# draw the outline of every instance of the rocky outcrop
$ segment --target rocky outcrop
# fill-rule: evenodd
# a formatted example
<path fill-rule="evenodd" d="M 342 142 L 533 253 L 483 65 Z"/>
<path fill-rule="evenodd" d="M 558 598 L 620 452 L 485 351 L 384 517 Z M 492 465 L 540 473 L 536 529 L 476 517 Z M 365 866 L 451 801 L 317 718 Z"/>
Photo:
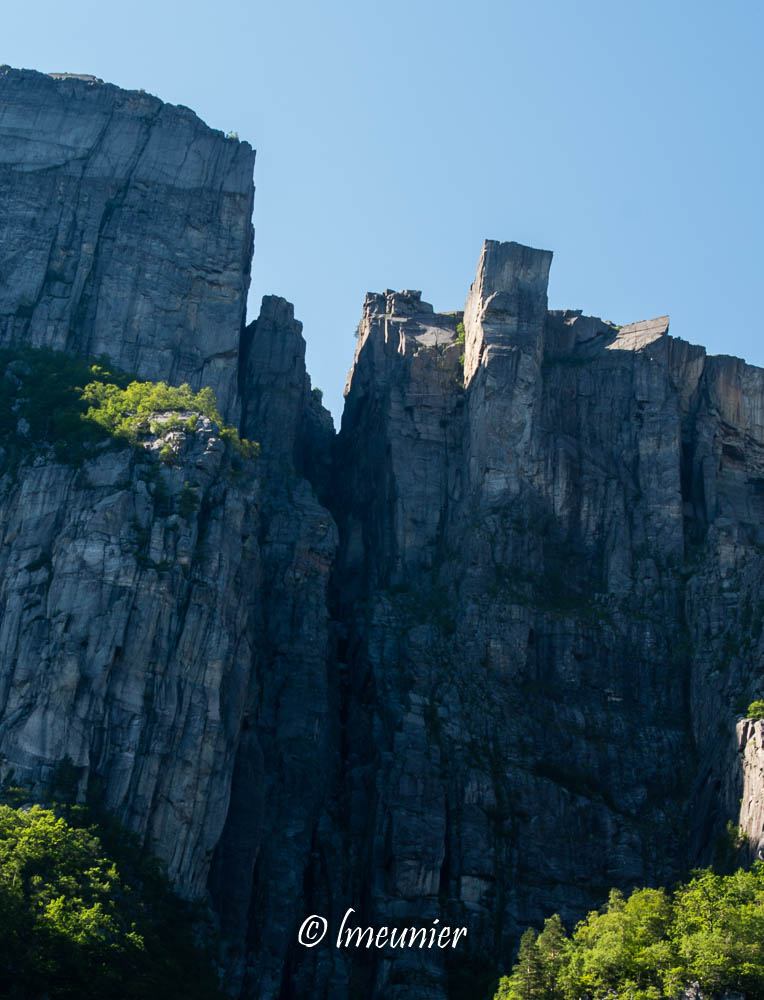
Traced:
<path fill-rule="evenodd" d="M 331 416 L 323 406 L 320 389 L 313 389 L 305 368 L 305 341 L 302 335 L 302 324 L 295 318 L 292 304 L 277 296 L 264 296 L 257 319 L 246 328 L 242 346 L 240 372 L 240 391 L 243 402 L 242 429 L 244 436 L 260 442 L 262 455 L 281 475 L 295 471 L 308 478 L 322 498 L 328 498 L 331 488 L 331 457 L 335 432 Z"/>
<path fill-rule="evenodd" d="M 465 346 L 457 338 L 458 315 L 435 315 L 416 292 L 368 296 L 338 444 L 339 618 L 348 623 L 347 768 L 341 783 L 354 804 L 347 837 L 367 845 L 355 867 L 355 899 L 365 898 L 363 925 L 439 917 L 470 928 L 464 953 L 450 965 L 437 955 L 382 956 L 359 973 L 368 996 L 458 997 L 460 970 L 473 990 L 483 961 L 487 981 L 509 954 L 521 928 L 556 910 L 572 921 L 603 897 L 605 886 L 668 882 L 691 864 L 707 863 L 726 817 L 721 778 L 734 764 L 729 748 L 738 700 L 754 694 L 763 653 L 756 595 L 762 588 L 760 468 L 763 373 L 734 359 L 715 359 L 669 336 L 667 317 L 620 328 L 576 312 L 547 312 L 545 287 L 551 255 L 516 245 L 488 242 L 464 312 Z"/>
<path fill-rule="evenodd" d="M 740 792 L 738 825 L 741 832 L 745 835 L 747 852 L 753 859 L 764 860 L 764 721 L 756 721 L 749 719 L 741 719 L 736 726 L 736 740 L 739 766 L 729 771 L 732 796 Z"/>
<path fill-rule="evenodd" d="M 205 419 L 194 432 L 172 430 L 138 448 L 109 448 L 77 470 L 44 453 L 4 477 L 0 486 L 0 566 L 0 781 L 22 784 L 40 797 L 61 791 L 97 800 L 111 810 L 167 863 L 170 876 L 185 895 L 213 899 L 227 942 L 227 974 L 231 989 L 264 996 L 279 989 L 291 926 L 324 790 L 329 735 L 335 731 L 330 690 L 328 585 L 337 529 L 302 472 L 325 489 L 331 460 L 332 423 L 304 372 L 305 345 L 289 304 L 267 296 L 259 320 L 243 330 L 252 244 L 253 150 L 206 127 L 191 111 L 87 78 L 0 70 L 0 205 L 4 214 L 0 342 L 52 347 L 94 357 L 148 379 L 212 387 L 225 416 L 261 439 L 260 458 L 244 463 Z M 267 901 L 268 918 L 251 908 L 253 898 Z M 169 441 L 177 455 L 169 463 L 158 456 Z"/>
<path fill-rule="evenodd" d="M 14 70 L 0 67 L 0 216 L 4 220 L 0 248 L 0 343 L 19 341 L 73 351 L 92 357 L 106 355 L 114 365 L 145 378 L 214 388 L 223 415 L 236 420 L 237 351 L 244 319 L 253 237 L 252 223 L 254 153 L 250 146 L 210 129 L 190 109 L 169 105 L 146 93 L 122 90 L 89 77 Z"/>
<path fill-rule="evenodd" d="M 439 314 L 414 291 L 366 296 L 354 366 L 348 381 L 342 434 L 338 443 L 337 488 L 343 513 L 342 554 L 338 568 L 345 588 L 353 581 L 367 589 L 387 580 L 403 585 L 414 568 L 434 561 L 434 547 L 449 488 L 449 471 L 445 458 L 448 436 L 456 446 L 451 417 L 461 411 L 463 396 L 456 329 L 460 314 Z"/>

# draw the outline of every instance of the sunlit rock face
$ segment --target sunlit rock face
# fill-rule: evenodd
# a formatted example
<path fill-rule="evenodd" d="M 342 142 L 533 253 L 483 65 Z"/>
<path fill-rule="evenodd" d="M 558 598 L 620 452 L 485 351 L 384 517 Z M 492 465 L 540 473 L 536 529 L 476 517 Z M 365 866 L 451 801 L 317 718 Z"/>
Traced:
<path fill-rule="evenodd" d="M 228 972 L 234 990 L 242 983 L 253 890 L 271 897 L 274 981 L 283 975 L 282 956 L 322 804 L 330 751 L 329 584 L 337 527 L 299 470 L 310 469 L 325 489 L 331 464 L 332 422 L 304 372 L 305 344 L 287 302 L 267 298 L 256 338 L 244 325 L 252 249 L 253 149 L 208 127 L 187 108 L 169 106 L 149 94 L 121 90 L 86 75 L 46 74 L 1 68 L 0 79 L 0 343 L 50 347 L 94 358 L 106 355 L 111 365 L 146 379 L 212 387 L 225 418 L 262 439 L 261 458 L 242 462 L 209 421 L 171 436 L 175 455 L 168 463 L 158 456 L 167 442 L 161 434 L 137 447 L 108 447 L 76 469 L 43 455 L 13 471 L 0 454 L 0 781 L 22 784 L 37 795 L 68 793 L 92 798 L 112 811 L 166 862 L 173 881 L 185 895 L 213 899 L 230 942 Z"/>
<path fill-rule="evenodd" d="M 66 760 L 81 798 L 89 791 L 133 828 L 166 860 L 170 874 L 185 894 L 201 893 L 226 814 L 233 763 L 263 611 L 257 585 L 263 571 L 257 537 L 260 520 L 260 485 L 255 477 L 245 486 L 235 481 L 230 454 L 205 417 L 194 433 L 184 434 L 175 467 L 163 466 L 151 450 L 108 450 L 79 469 L 44 462 L 22 469 L 13 483 L 4 478 L 2 493 L 0 621 L 0 749 L 4 779 L 41 793 L 57 781 L 60 762 Z"/>
<path fill-rule="evenodd" d="M 727 774 L 729 795 L 729 811 L 734 814 L 737 807 L 739 832 L 744 836 L 743 851 L 751 859 L 764 860 L 764 721 L 745 718 L 738 721 L 735 734 L 735 749 L 737 753 L 737 766 L 730 769 Z"/>
<path fill-rule="evenodd" d="M 101 800 L 163 858 L 182 893 L 211 901 L 223 932 L 225 976 L 232 995 L 261 1000 L 458 1000 L 479 995 L 510 960 L 521 930 L 557 910 L 568 923 L 602 902 L 611 886 L 666 883 L 710 857 L 729 819 L 761 847 L 761 724 L 738 719 L 761 691 L 764 570 L 764 371 L 672 338 L 666 316 L 621 327 L 574 311 L 548 310 L 549 251 L 488 240 L 463 312 L 438 313 L 413 289 L 366 296 L 339 436 L 305 372 L 303 331 L 288 301 L 266 295 L 257 320 L 243 326 L 251 254 L 252 150 L 205 127 L 190 111 L 89 78 L 61 78 L 3 68 L 0 72 L 0 339 L 99 356 L 148 378 L 213 387 L 227 416 L 261 446 L 259 459 L 242 460 L 209 420 L 131 446 L 103 448 L 75 469 L 43 453 L 18 469 L 0 465 L 0 775 L 42 796 L 67 778 L 70 794 Z M 468 930 L 455 951 L 337 949 L 335 933 L 350 906 L 360 927 L 402 927 L 435 921 Z M 297 943 L 297 930 L 309 914 L 325 915 L 331 928 L 325 943 L 311 950 Z M 158 457 L 171 438 L 173 458 Z"/>
<path fill-rule="evenodd" d="M 214 388 L 223 414 L 233 415 L 236 401 L 236 359 L 245 310 L 253 236 L 252 223 L 254 150 L 248 145 L 209 128 L 188 108 L 172 106 L 144 92 L 126 91 L 91 78 L 44 74 L 1 67 L 0 72 L 0 216 L 2 220 L 0 303 L 0 340 L 51 346 L 93 356 L 108 355 L 113 364 L 143 377 Z"/>

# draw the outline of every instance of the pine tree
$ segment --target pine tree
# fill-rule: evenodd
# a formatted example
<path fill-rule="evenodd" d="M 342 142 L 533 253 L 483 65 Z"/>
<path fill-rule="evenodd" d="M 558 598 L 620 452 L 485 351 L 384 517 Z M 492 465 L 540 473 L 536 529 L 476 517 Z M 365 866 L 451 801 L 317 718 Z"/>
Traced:
<path fill-rule="evenodd" d="M 543 995 L 546 1000 L 560 1000 L 563 996 L 561 988 L 558 984 L 558 977 L 564 962 L 566 949 L 569 943 L 561 919 L 557 913 L 546 919 L 543 930 L 538 937 L 536 944 L 539 957 L 541 962 L 543 978 Z"/>
<path fill-rule="evenodd" d="M 523 935 L 521 939 L 515 967 L 510 978 L 510 991 L 508 995 L 512 1000 L 544 1000 L 545 990 L 544 964 L 539 950 L 537 932 L 530 927 Z"/>

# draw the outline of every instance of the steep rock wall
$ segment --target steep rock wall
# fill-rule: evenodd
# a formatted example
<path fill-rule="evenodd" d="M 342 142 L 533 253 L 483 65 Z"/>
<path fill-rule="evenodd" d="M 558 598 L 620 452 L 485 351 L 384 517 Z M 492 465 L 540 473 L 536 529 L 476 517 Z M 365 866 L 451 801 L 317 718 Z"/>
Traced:
<path fill-rule="evenodd" d="M 606 886 L 669 882 L 691 864 L 708 863 L 726 818 L 723 778 L 735 765 L 730 740 L 739 706 L 761 683 L 762 530 L 761 483 L 763 372 L 734 359 L 716 358 L 668 336 L 667 317 L 621 328 L 574 312 L 547 312 L 548 252 L 488 241 L 465 310 L 464 372 L 455 330 L 458 315 L 438 316 L 414 292 L 368 296 L 338 444 L 339 618 L 348 623 L 345 772 L 340 782 L 353 805 L 346 836 L 365 845 L 353 870 L 355 899 L 364 899 L 361 922 L 382 925 L 437 917 L 471 927 L 466 950 L 450 965 L 432 954 L 373 958 L 354 972 L 369 995 L 435 998 L 459 995 L 507 961 L 520 929 L 556 910 L 571 921 L 602 899 Z"/>
<path fill-rule="evenodd" d="M 300 474 L 307 442 L 324 442 L 326 453 L 313 455 L 315 468 L 326 468 L 330 459 L 331 419 L 312 392 L 304 364 L 305 342 L 291 304 L 275 296 L 265 296 L 258 319 L 247 329 L 241 378 L 245 433 L 260 442 L 259 474 L 263 483 L 261 550 L 263 574 L 248 585 L 258 593 L 264 610 L 258 657 L 254 657 L 245 728 L 240 740 L 233 779 L 231 806 L 215 857 L 210 888 L 227 942 L 226 962 L 230 989 L 251 997 L 278 997 L 287 978 L 287 953 L 294 943 L 313 846 L 314 834 L 325 802 L 327 782 L 338 755 L 336 685 L 328 594 L 329 581 L 337 544 L 337 530 L 331 515 L 317 500 L 312 486 Z"/>
<path fill-rule="evenodd" d="M 16 480 L 4 479 L 0 503 L 3 515 L 0 539 L 0 747 L 2 778 L 44 794 L 56 781 L 56 767 L 67 757 L 75 769 L 81 798 L 88 792 L 140 834 L 168 864 L 169 872 L 186 894 L 201 892 L 226 814 L 232 768 L 263 612 L 258 586 L 262 570 L 257 542 L 260 514 L 259 482 L 251 476 L 245 488 L 237 482 L 228 451 L 205 417 L 194 434 L 184 434 L 177 467 L 160 464 L 156 449 L 111 449 L 77 469 L 42 461 L 21 469 Z"/>
<path fill-rule="evenodd" d="M 741 767 L 731 772 L 738 780 L 742 769 L 742 789 L 740 780 L 733 782 L 734 792 L 743 790 L 739 800 L 739 828 L 748 838 L 747 846 L 750 856 L 760 860 L 764 859 L 764 722 L 745 719 L 736 724 L 736 741 Z"/>
<path fill-rule="evenodd" d="M 132 448 L 109 448 L 79 469 L 57 463 L 51 451 L 4 473 L 0 487 L 0 780 L 22 784 L 40 797 L 60 792 L 63 773 L 70 793 L 105 804 L 163 859 L 182 893 L 214 900 L 226 940 L 229 987 L 254 995 L 280 989 L 287 941 L 324 789 L 314 769 L 331 758 L 328 582 L 336 544 L 335 524 L 302 473 L 326 488 L 334 429 L 304 370 L 305 345 L 289 304 L 267 296 L 259 320 L 243 330 L 252 245 L 253 149 L 208 128 L 189 110 L 88 78 L 3 69 L 0 73 L 0 275 L 0 342 L 50 347 L 109 361 L 145 379 L 212 387 L 225 417 L 261 439 L 261 458 L 242 463 L 209 422 Z M 178 455 L 167 464 L 157 454 L 170 439 Z M 256 901 L 264 902 L 271 919 L 263 918 Z"/>
<path fill-rule="evenodd" d="M 18 341 L 68 350 L 93 357 L 106 354 L 114 365 L 145 378 L 213 387 L 224 415 L 236 420 L 237 350 L 244 320 L 253 238 L 252 223 L 254 150 L 246 143 L 228 139 L 205 125 L 190 109 L 169 105 L 144 92 L 126 91 L 99 81 L 0 68 L 0 343 Z"/>

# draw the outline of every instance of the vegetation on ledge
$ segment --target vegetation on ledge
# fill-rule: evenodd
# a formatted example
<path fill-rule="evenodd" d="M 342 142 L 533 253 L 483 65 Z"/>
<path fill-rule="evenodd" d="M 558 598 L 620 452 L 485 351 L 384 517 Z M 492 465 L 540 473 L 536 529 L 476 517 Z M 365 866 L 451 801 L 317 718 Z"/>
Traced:
<path fill-rule="evenodd" d="M 200 416 L 205 416 L 218 426 L 220 434 L 243 458 L 253 458 L 260 452 L 257 443 L 242 440 L 234 427 L 225 424 L 218 410 L 213 392 L 207 387 L 196 393 L 186 384 L 176 388 L 163 382 L 142 381 L 109 369 L 106 361 L 94 364 L 79 357 L 45 348 L 34 349 L 24 346 L 0 350 L 0 432 L 4 453 L 1 471 L 11 471 L 43 450 L 52 448 L 57 461 L 77 465 L 92 455 L 95 447 L 110 440 L 135 444 L 145 437 L 174 430 L 193 431 Z M 186 415 L 158 422 L 155 415 L 169 412 Z"/>
<path fill-rule="evenodd" d="M 764 720 L 764 700 L 756 700 L 749 705 L 746 713 L 746 717 L 754 721 L 759 721 Z"/>
<path fill-rule="evenodd" d="M 679 997 L 690 984 L 697 984 L 705 996 L 712 997 L 727 991 L 741 992 L 749 1000 L 764 1000 L 764 864 L 756 862 L 751 870 L 739 870 L 725 877 L 708 870 L 697 871 L 691 880 L 669 893 L 662 889 L 637 889 L 627 898 L 614 889 L 604 909 L 590 912 L 568 938 L 558 915 L 549 918 L 540 934 L 529 928 L 523 935 L 512 975 L 501 978 L 494 1000 L 599 1000 L 609 997 L 621 1000 L 661 1000 Z"/>
<path fill-rule="evenodd" d="M 463 321 L 459 321 L 456 328 L 457 334 L 457 344 L 463 347 L 465 346 L 466 336 L 466 330 Z M 462 368 L 464 367 L 465 359 L 465 352 L 463 351 L 459 358 L 459 362 Z"/>

